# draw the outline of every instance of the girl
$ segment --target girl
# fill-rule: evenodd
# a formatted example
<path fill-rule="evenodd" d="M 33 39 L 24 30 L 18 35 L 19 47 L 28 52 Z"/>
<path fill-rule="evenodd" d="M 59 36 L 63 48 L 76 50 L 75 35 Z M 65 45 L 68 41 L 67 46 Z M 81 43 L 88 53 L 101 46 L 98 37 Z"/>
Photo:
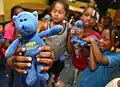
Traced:
<path fill-rule="evenodd" d="M 16 15 L 25 10 L 20 6 L 17 5 L 11 8 L 11 20 L 5 27 L 4 37 L 5 39 L 4 48 L 7 48 L 12 42 L 16 37 L 18 37 L 19 34 L 17 32 L 14 25 L 12 17 L 14 16 L 12 15 Z M 9 86 L 12 87 L 14 78 L 14 74 L 12 69 L 10 70 L 9 81 Z"/>
<path fill-rule="evenodd" d="M 116 71 L 117 67 L 116 65 L 120 63 L 119 58 L 120 55 L 118 54 L 114 55 L 116 54 L 112 52 L 113 51 L 115 51 L 115 47 L 116 49 L 119 44 L 120 32 L 120 31 L 114 27 L 110 26 L 106 27 L 103 31 L 102 30 L 101 37 L 98 43 L 100 45 L 98 46 L 94 38 L 90 37 L 85 38 L 85 40 L 89 42 L 90 44 L 90 50 L 89 63 L 89 67 L 87 67 L 81 75 L 79 87 L 105 87 L 105 86 L 107 83 L 111 78 L 111 74 L 115 71 Z M 111 48 L 112 48 L 114 47 L 114 49 L 112 49 L 112 51 L 111 50 Z"/>
<path fill-rule="evenodd" d="M 41 27 L 40 31 L 47 29 L 50 27 L 54 26 L 55 25 L 59 24 L 63 25 L 63 31 L 60 33 L 56 35 L 45 39 L 46 44 L 50 46 L 51 46 L 55 53 L 55 60 L 51 69 L 50 68 L 50 73 L 53 73 L 55 75 L 54 79 L 55 83 L 55 87 L 61 87 L 60 84 L 59 79 L 59 75 L 61 71 L 64 67 L 64 61 L 60 61 L 60 58 L 64 53 L 66 49 L 64 48 L 66 48 L 67 32 L 67 25 L 68 24 L 64 23 L 64 21 L 69 11 L 69 7 L 67 3 L 62 1 L 55 1 L 51 6 L 49 14 L 50 14 L 51 18 L 50 23 L 46 23 Z M 50 87 L 52 86 L 47 86 Z"/>
<path fill-rule="evenodd" d="M 96 29 L 100 34 L 102 31 L 102 30 L 104 27 L 110 25 L 108 24 L 112 24 L 112 19 L 110 17 L 104 16 L 100 18 L 99 22 L 96 27 Z"/>
<path fill-rule="evenodd" d="M 15 38 L 16 37 L 18 36 L 18 33 L 16 32 L 14 24 L 12 19 L 13 15 L 16 15 L 21 12 L 25 10 L 20 6 L 14 6 L 13 8 L 12 6 L 11 13 L 11 20 L 5 27 L 5 31 L 4 35 L 5 41 L 5 46 L 3 47 L 7 48 Z"/>
<path fill-rule="evenodd" d="M 74 47 L 72 43 L 71 42 L 72 35 L 74 35 L 75 31 L 78 35 L 78 36 L 82 37 L 83 38 L 93 35 L 97 38 L 101 37 L 100 36 L 99 33 L 98 33 L 92 29 L 98 21 L 99 20 L 99 16 L 98 18 L 99 14 L 98 11 L 96 7 L 88 6 L 84 11 L 81 17 L 81 19 L 83 22 L 83 29 L 84 33 L 83 31 L 84 35 L 83 33 L 82 36 L 81 36 L 81 32 L 83 32 L 79 29 L 71 29 L 70 33 L 69 31 L 68 42 L 67 44 L 69 52 L 72 53 L 73 51 L 73 64 L 75 68 L 75 71 L 73 83 L 76 83 L 77 75 L 79 71 L 83 71 L 87 66 L 88 62 L 87 63 L 87 58 L 89 54 L 89 52 L 88 47 L 83 47 L 79 46 L 79 56 L 76 56 L 75 52 L 74 51 L 75 48 Z"/>

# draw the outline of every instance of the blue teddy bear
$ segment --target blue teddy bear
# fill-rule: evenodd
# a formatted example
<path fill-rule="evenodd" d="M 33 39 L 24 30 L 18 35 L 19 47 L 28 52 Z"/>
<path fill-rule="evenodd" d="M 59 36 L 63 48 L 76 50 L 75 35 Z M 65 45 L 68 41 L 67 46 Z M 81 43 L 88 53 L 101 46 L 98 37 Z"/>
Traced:
<path fill-rule="evenodd" d="M 72 43 L 78 43 L 82 46 L 84 46 L 88 43 L 86 41 L 81 38 L 80 38 L 75 34 L 74 34 L 71 40 Z M 75 26 L 72 26 L 71 26 L 70 30 L 72 27 L 75 27 L 81 29 L 82 29 L 83 25 L 83 22 L 80 20 L 79 20 L 75 22 Z"/>
<path fill-rule="evenodd" d="M 75 34 L 74 34 L 71 40 L 72 43 L 79 43 L 80 46 L 85 46 L 89 43 L 87 42 L 81 38 L 80 38 Z M 80 29 L 84 29 L 82 28 L 83 26 L 83 22 L 80 20 L 76 21 L 75 24 L 77 26 L 72 26 Z M 97 41 L 95 42 L 98 42 L 98 38 L 94 35 L 90 35 Z M 71 29 L 73 27 L 71 26 L 69 29 Z"/>
<path fill-rule="evenodd" d="M 46 80 L 50 79 L 49 78 L 49 76 L 47 72 L 44 72 L 39 69 L 41 68 L 39 67 L 44 66 L 44 65 L 37 62 L 36 59 L 36 55 L 39 54 L 39 47 L 45 45 L 45 44 L 42 38 L 45 37 L 54 35 L 62 31 L 62 27 L 61 25 L 57 25 L 53 27 L 50 29 L 43 31 L 39 33 L 36 32 L 38 25 L 38 15 L 37 11 L 30 13 L 32 12 L 29 12 L 25 11 L 20 13 L 16 16 L 13 16 L 14 21 L 15 25 L 16 28 L 19 33 L 20 33 L 21 37 L 20 37 L 15 40 L 14 41 L 8 48 L 6 51 L 5 56 L 7 58 L 8 58 L 14 55 L 18 47 L 19 44 L 21 48 L 25 48 L 26 49 L 24 53 L 21 54 L 24 56 L 28 56 L 32 57 L 31 67 L 27 68 L 28 74 L 24 75 L 21 75 L 22 78 L 21 79 L 24 85 L 25 83 L 26 85 L 31 87 L 32 86 L 36 83 L 37 80 L 43 81 L 44 83 L 42 87 L 46 87 Z M 24 87 L 26 87 L 25 85 Z"/>

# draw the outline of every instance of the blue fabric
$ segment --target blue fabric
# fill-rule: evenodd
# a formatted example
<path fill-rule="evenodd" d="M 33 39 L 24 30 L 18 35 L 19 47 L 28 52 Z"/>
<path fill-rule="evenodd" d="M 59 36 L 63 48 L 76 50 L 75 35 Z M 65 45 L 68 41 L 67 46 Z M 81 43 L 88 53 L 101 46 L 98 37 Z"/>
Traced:
<path fill-rule="evenodd" d="M 119 60 L 120 56 L 120 53 L 111 53 L 107 51 L 108 52 L 104 52 L 103 55 L 107 57 L 110 62 L 108 66 L 106 65 L 102 65 L 98 64 L 96 70 L 95 71 L 91 71 L 89 67 L 86 68 L 82 74 L 81 74 L 79 83 L 79 87 L 105 87 L 105 86 L 110 79 L 111 79 L 111 75 L 116 69 L 115 65 L 118 64 L 119 64 L 118 61 L 120 62 L 120 58 Z"/>
<path fill-rule="evenodd" d="M 0 44 L 3 44 L 4 43 L 4 39 L 3 34 L 4 33 L 0 32 Z"/>
<path fill-rule="evenodd" d="M 71 41 L 73 43 L 78 43 L 82 46 L 84 46 L 88 43 L 84 40 L 83 40 L 76 35 L 78 34 L 74 34 Z M 82 26 L 83 28 L 83 22 L 81 20 L 77 20 L 79 21 L 76 21 L 75 25 L 77 26 L 73 26 L 80 29 L 83 30 Z M 68 27 L 71 28 L 72 30 L 72 27 Z"/>
<path fill-rule="evenodd" d="M 7 79 L 5 69 L 0 69 L 0 87 L 8 87 L 7 82 L 8 84 Z"/>
<path fill-rule="evenodd" d="M 109 66 L 114 66 L 120 64 L 120 52 L 118 53 L 112 53 L 109 55 L 107 55 L 107 58 L 110 58 L 108 59 L 109 63 Z"/>

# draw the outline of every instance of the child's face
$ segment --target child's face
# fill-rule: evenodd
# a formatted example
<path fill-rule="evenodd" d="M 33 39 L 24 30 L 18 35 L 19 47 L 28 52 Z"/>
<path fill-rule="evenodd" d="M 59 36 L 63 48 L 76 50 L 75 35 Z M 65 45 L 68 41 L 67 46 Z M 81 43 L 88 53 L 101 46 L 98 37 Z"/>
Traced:
<path fill-rule="evenodd" d="M 24 10 L 20 8 L 18 8 L 14 10 L 13 15 L 17 15 Z"/>
<path fill-rule="evenodd" d="M 104 24 L 104 20 L 105 19 L 101 18 L 100 23 L 103 24 Z"/>
<path fill-rule="evenodd" d="M 63 21 L 65 19 L 66 11 L 64 10 L 64 6 L 62 4 L 58 3 L 56 3 L 54 8 L 52 9 L 51 13 L 51 17 L 53 21 L 54 22 L 58 23 Z"/>
<path fill-rule="evenodd" d="M 91 16 L 93 15 L 93 11 L 94 9 L 90 7 L 83 13 L 83 15 L 81 17 L 82 22 L 83 20 L 84 26 L 85 27 L 93 27 L 95 25 L 96 21 L 96 20 L 95 16 Z"/>
<path fill-rule="evenodd" d="M 99 41 L 99 44 L 101 51 L 104 51 L 111 48 L 113 45 L 113 43 L 114 42 L 110 41 L 110 36 L 109 29 L 104 29 L 102 33 L 101 32 L 101 37 Z"/>

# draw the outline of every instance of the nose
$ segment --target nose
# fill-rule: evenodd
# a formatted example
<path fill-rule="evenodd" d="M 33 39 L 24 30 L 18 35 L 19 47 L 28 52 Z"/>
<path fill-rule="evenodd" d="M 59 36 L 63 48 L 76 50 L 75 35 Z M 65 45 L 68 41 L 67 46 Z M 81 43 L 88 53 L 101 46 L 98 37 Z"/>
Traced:
<path fill-rule="evenodd" d="M 55 12 L 55 16 L 58 16 L 59 13 L 57 12 Z"/>
<path fill-rule="evenodd" d="M 24 29 L 25 28 L 23 24 L 22 29 Z"/>
<path fill-rule="evenodd" d="M 103 42 L 103 39 L 100 39 L 99 41 L 100 43 Z"/>
<path fill-rule="evenodd" d="M 91 18 L 92 17 L 88 16 L 87 19 L 90 20 Z"/>

